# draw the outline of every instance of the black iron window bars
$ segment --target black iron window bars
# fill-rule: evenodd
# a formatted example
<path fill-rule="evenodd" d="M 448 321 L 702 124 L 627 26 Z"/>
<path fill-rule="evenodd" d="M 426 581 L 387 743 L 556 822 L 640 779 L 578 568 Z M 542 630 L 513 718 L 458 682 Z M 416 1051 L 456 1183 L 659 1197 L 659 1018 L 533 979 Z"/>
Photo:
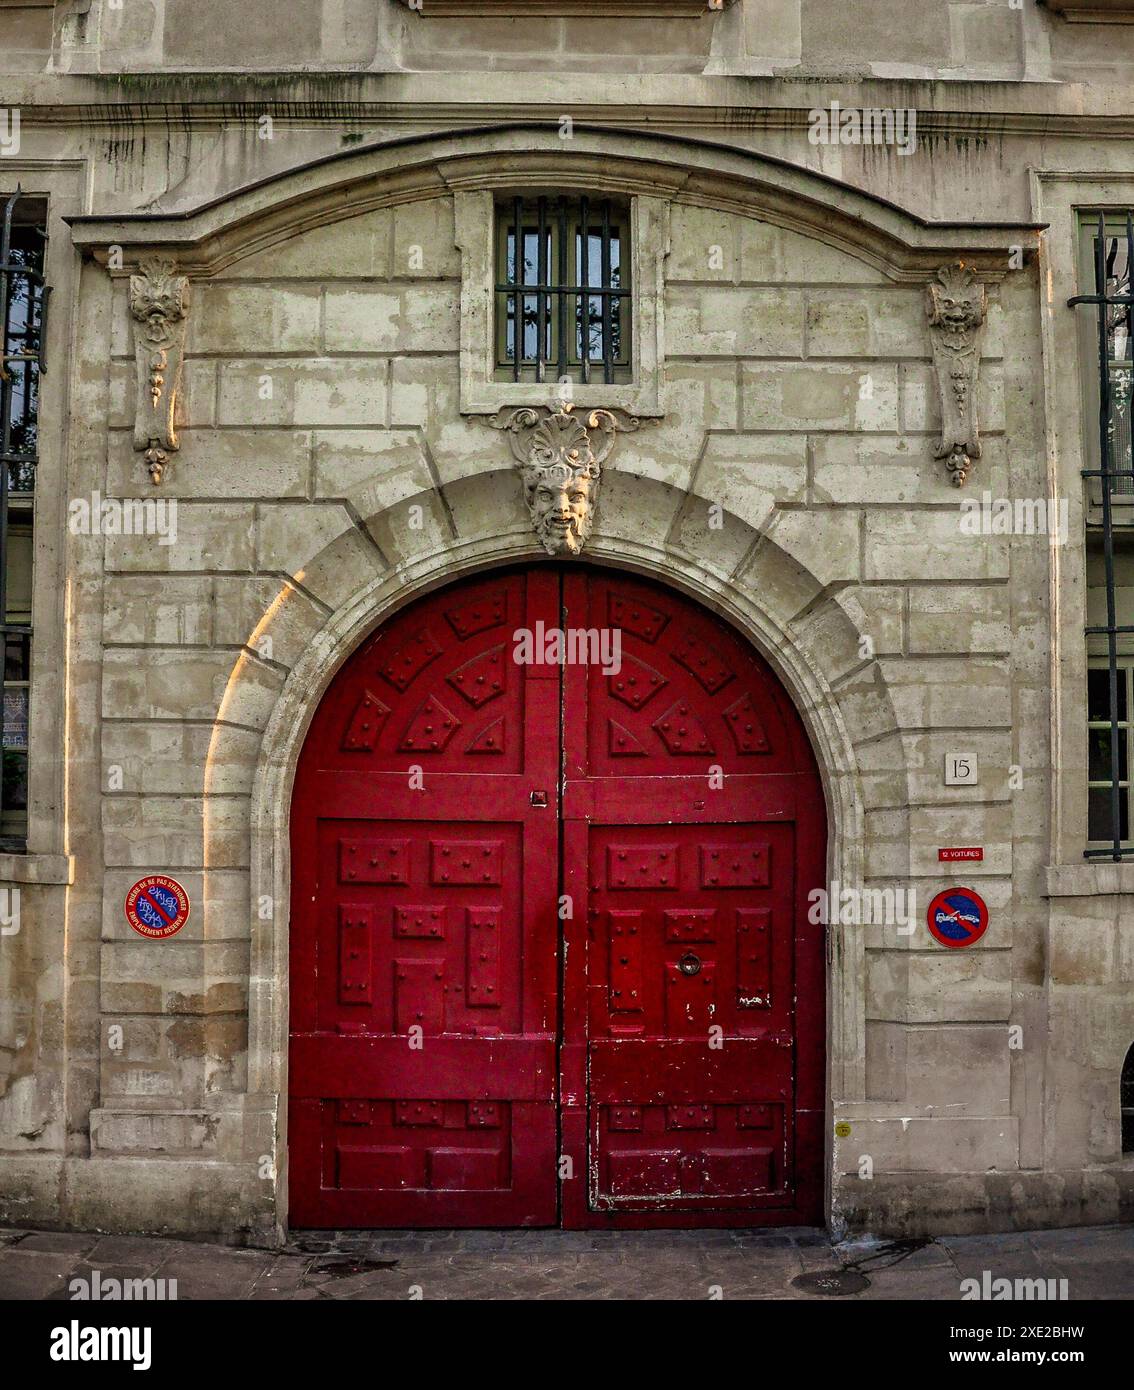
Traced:
<path fill-rule="evenodd" d="M 1087 626 L 1086 635 L 1106 638 L 1106 717 L 1100 723 L 1110 736 L 1104 740 L 1106 761 L 1104 784 L 1109 793 L 1109 847 L 1085 849 L 1085 857 L 1121 860 L 1134 855 L 1134 845 L 1124 842 L 1123 824 L 1129 790 L 1126 714 L 1126 672 L 1119 667 L 1119 637 L 1134 636 L 1134 625 L 1118 624 L 1115 565 L 1114 496 L 1134 492 L 1134 436 L 1130 428 L 1131 383 L 1133 375 L 1131 270 L 1134 265 L 1134 216 L 1126 212 L 1124 234 L 1108 233 L 1106 213 L 1099 213 L 1094 239 L 1094 294 L 1071 297 L 1068 305 L 1091 304 L 1097 309 L 1099 411 L 1098 415 L 1099 467 L 1083 470 L 1084 479 L 1100 479 L 1101 537 L 1105 583 L 1106 624 Z"/>
<path fill-rule="evenodd" d="M 13 499 L 16 503 L 26 556 L 30 566 L 31 505 L 38 453 L 39 377 L 46 372 L 45 351 L 47 307 L 50 291 L 43 277 L 47 234 L 40 214 L 41 204 L 23 198 L 19 187 L 3 201 L 0 217 L 0 628 L 3 638 L 4 677 L 2 731 L 3 770 L 0 779 L 0 850 L 22 850 L 26 845 L 27 765 L 31 628 L 29 599 L 26 615 L 13 613 L 11 579 Z"/>
<path fill-rule="evenodd" d="M 601 378 L 606 385 L 628 377 L 631 291 L 627 273 L 628 238 L 624 233 L 626 214 L 609 200 L 541 196 L 536 198 L 517 197 L 499 206 L 497 276 L 498 364 L 514 381 L 568 379 L 587 383 Z"/>

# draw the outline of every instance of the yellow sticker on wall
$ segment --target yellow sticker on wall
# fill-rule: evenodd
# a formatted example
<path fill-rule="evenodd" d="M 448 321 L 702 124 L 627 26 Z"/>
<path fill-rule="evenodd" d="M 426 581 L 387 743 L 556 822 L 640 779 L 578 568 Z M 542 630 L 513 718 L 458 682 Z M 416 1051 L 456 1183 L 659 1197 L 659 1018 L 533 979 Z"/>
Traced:
<path fill-rule="evenodd" d="M 852 1131 L 852 1127 L 850 1122 L 842 1121 L 835 1124 L 835 1135 L 840 1138 L 846 1138 L 850 1136 Z"/>

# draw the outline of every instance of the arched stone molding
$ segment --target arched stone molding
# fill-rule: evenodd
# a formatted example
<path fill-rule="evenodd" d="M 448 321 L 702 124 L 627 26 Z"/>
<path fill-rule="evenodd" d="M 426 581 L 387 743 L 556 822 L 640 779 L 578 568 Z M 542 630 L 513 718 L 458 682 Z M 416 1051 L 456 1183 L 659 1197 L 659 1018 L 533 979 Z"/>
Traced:
<path fill-rule="evenodd" d="M 295 768 L 311 718 L 336 672 L 367 635 L 404 603 L 467 574 L 544 557 L 535 544 L 511 466 L 457 480 L 439 491 L 405 497 L 349 525 L 285 578 L 234 666 L 213 733 L 205 785 L 206 868 L 213 860 L 210 797 L 228 767 L 246 759 L 249 730 L 262 730 L 251 793 L 249 844 L 251 923 L 247 1094 L 235 1103 L 245 1111 L 245 1153 L 274 1151 L 279 1168 L 277 1221 L 286 1222 L 286 1122 L 288 1018 L 289 814 Z M 869 686 L 875 737 L 899 732 L 878 663 L 861 659 L 861 619 L 849 585 L 825 581 L 773 536 L 726 512 L 722 540 L 706 546 L 700 520 L 714 499 L 615 469 L 584 558 L 596 563 L 622 567 L 673 585 L 722 615 L 747 637 L 776 670 L 803 716 L 813 741 L 825 788 L 829 827 L 828 878 L 853 889 L 864 881 L 865 851 L 862 778 L 855 749 L 858 690 Z M 828 989 L 829 1091 L 835 1100 L 865 1098 L 865 984 L 863 928 L 843 927 L 833 933 Z M 412 553 L 383 552 L 373 538 L 406 533 L 405 509 L 414 504 L 443 519 L 443 528 Z M 334 607 L 308 594 L 314 577 L 340 572 L 349 564 L 357 582 Z M 265 636 L 273 637 L 273 651 L 299 653 L 285 662 L 265 662 L 255 654 Z M 297 630 L 293 609 L 307 605 Z"/>
<path fill-rule="evenodd" d="M 130 274 L 144 249 L 175 256 L 180 273 L 206 278 L 249 256 L 312 229 L 375 209 L 435 197 L 459 190 L 547 186 L 627 195 L 644 194 L 755 217 L 814 238 L 871 264 L 898 283 L 928 283 L 943 263 L 960 255 L 984 280 L 996 281 L 1008 274 L 1013 251 L 1035 249 L 1040 228 L 1031 224 L 930 223 L 889 202 L 788 161 L 738 150 L 718 143 L 576 123 L 565 141 L 558 118 L 548 123 L 516 123 L 441 134 L 417 135 L 351 149 L 258 182 L 188 212 L 91 215 L 70 218 L 73 241 L 105 265 L 112 245 L 127 253 L 112 274 Z"/>

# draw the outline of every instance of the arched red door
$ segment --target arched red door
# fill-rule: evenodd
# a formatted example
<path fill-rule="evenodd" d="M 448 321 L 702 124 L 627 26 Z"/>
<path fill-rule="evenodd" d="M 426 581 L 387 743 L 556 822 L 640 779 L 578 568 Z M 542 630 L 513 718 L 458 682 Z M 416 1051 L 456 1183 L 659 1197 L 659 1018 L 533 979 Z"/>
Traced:
<path fill-rule="evenodd" d="M 301 758 L 293 796 L 289 1181 L 292 1226 L 677 1226 L 790 1223 L 822 1220 L 824 929 L 808 922 L 807 892 L 825 879 L 825 820 L 818 771 L 801 721 L 772 671 L 726 623 L 667 589 L 611 571 L 545 565 L 453 585 L 408 607 L 361 647 L 338 675 L 318 709 Z"/>

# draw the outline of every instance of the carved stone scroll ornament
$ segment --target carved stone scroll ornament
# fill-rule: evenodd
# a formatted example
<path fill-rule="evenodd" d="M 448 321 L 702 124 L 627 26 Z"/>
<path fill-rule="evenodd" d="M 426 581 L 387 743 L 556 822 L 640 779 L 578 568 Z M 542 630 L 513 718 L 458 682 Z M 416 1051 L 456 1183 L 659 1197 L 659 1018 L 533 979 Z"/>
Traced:
<path fill-rule="evenodd" d="M 981 457 L 977 412 L 977 394 L 982 337 L 987 311 L 987 293 L 984 285 L 974 280 L 973 272 L 960 261 L 942 267 L 937 274 L 937 283 L 928 285 L 928 309 L 934 364 L 940 393 L 942 433 L 934 452 L 936 458 L 945 460 L 954 486 L 963 486 L 974 461 Z"/>
<path fill-rule="evenodd" d="M 137 401 L 133 447 L 144 452 L 153 484 L 160 484 L 169 453 L 179 448 L 174 419 L 181 379 L 186 323 L 190 299 L 188 278 L 177 274 L 174 261 L 150 257 L 139 262 L 140 274 L 130 275 L 130 310 L 135 323 L 135 342 L 137 373 Z"/>
<path fill-rule="evenodd" d="M 592 531 L 598 499 L 602 465 L 614 447 L 617 432 L 638 430 L 639 420 L 617 411 L 598 409 L 576 416 L 572 402 L 561 401 L 549 406 L 502 409 L 489 422 L 493 427 L 507 431 L 511 448 L 520 468 L 524 494 L 538 539 L 550 556 L 579 555 Z"/>

